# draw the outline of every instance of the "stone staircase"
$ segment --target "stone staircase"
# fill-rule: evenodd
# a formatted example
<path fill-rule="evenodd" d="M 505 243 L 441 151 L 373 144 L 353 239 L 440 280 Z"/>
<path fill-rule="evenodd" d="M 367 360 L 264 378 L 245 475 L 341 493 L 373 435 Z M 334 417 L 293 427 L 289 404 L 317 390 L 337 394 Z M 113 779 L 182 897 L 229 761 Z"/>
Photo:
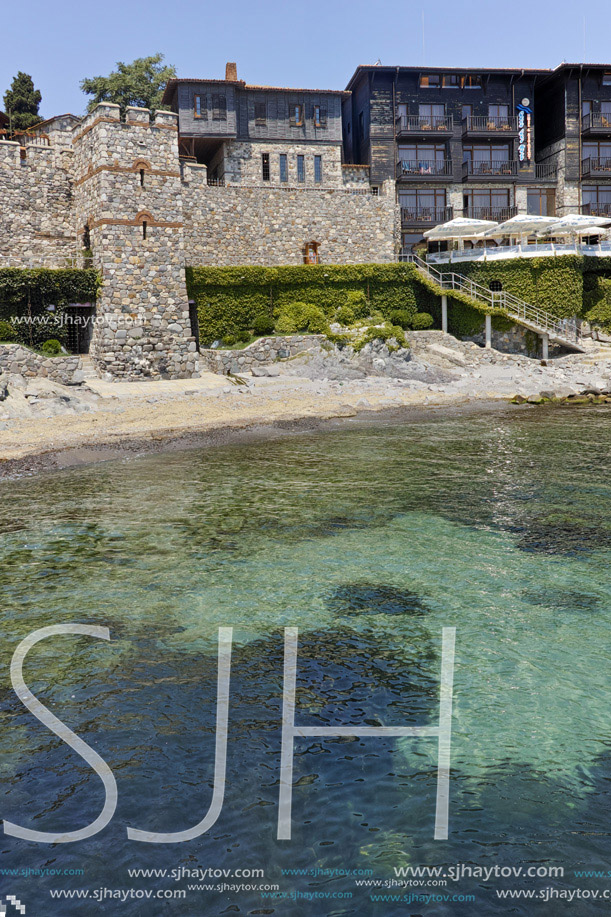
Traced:
<path fill-rule="evenodd" d="M 493 291 L 476 282 L 456 273 L 442 273 L 417 256 L 411 254 L 407 259 L 416 266 L 418 270 L 432 280 L 439 289 L 440 295 L 453 290 L 463 292 L 471 298 L 487 306 L 501 311 L 518 324 L 542 336 L 547 336 L 548 340 L 578 352 L 586 352 L 589 348 L 575 319 L 564 320 L 533 306 L 505 291 Z"/>
<path fill-rule="evenodd" d="M 90 380 L 95 380 L 99 379 L 99 376 L 95 369 L 91 356 L 87 354 L 81 356 L 83 380 L 85 383 Z"/>

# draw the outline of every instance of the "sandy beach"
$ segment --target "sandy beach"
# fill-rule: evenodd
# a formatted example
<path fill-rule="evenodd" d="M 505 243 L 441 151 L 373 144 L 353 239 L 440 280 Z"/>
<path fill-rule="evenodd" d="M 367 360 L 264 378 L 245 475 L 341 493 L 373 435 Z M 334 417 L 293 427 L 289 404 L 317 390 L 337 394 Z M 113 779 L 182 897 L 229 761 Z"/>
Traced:
<path fill-rule="evenodd" d="M 207 445 L 309 429 L 340 420 L 372 418 L 386 412 L 408 409 L 428 409 L 510 401 L 516 394 L 532 398 L 544 393 L 561 397 L 587 390 L 607 390 L 611 375 L 611 354 L 607 348 L 595 348 L 590 354 L 562 356 L 543 365 L 538 360 L 490 351 L 457 340 L 439 332 L 427 332 L 413 338 L 411 359 L 403 379 L 369 375 L 363 378 L 342 378 L 342 366 L 322 366 L 307 355 L 282 367 L 280 376 L 258 377 L 246 374 L 238 379 L 204 372 L 200 379 L 122 383 L 91 379 L 81 386 L 64 387 L 41 380 L 11 379 L 11 393 L 0 405 L 0 477 L 37 473 L 87 462 L 103 461 L 124 455 L 197 445 Z"/>

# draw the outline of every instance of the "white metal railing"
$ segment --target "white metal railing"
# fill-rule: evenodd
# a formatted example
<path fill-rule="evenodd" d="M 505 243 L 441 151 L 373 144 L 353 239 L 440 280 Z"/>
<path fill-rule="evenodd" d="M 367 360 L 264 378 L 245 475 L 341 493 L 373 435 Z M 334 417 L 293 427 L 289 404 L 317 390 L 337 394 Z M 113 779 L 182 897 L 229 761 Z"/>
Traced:
<path fill-rule="evenodd" d="M 559 342 L 578 347 L 582 347 L 582 336 L 576 319 L 559 319 L 546 311 L 533 306 L 505 291 L 493 291 L 479 283 L 459 274 L 451 272 L 443 273 L 415 255 L 408 255 L 403 259 L 413 263 L 443 290 L 458 290 L 477 300 L 503 312 L 520 323 L 540 333 L 544 333 Z"/>
<path fill-rule="evenodd" d="M 589 245 L 577 243 L 543 243 L 503 246 L 483 247 L 445 252 L 427 253 L 427 262 L 434 264 L 442 264 L 466 261 L 492 261 L 513 258 L 524 258 L 573 254 L 593 256 L 609 256 L 611 252 L 611 241 L 602 241 L 596 244 Z"/>

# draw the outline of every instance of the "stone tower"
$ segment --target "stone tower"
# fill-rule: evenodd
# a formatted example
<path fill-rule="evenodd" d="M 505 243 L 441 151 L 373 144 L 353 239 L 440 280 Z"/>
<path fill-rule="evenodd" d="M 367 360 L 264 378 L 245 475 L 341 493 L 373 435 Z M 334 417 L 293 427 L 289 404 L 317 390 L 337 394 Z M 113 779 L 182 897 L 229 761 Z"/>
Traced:
<path fill-rule="evenodd" d="M 176 114 L 159 111 L 152 121 L 148 109 L 129 108 L 123 123 L 117 105 L 100 104 L 78 126 L 74 133 L 75 218 L 84 248 L 91 247 L 94 265 L 103 277 L 90 353 L 99 371 L 121 378 L 189 378 L 198 372 L 196 339 L 192 336 L 184 270 L 183 217 Z"/>

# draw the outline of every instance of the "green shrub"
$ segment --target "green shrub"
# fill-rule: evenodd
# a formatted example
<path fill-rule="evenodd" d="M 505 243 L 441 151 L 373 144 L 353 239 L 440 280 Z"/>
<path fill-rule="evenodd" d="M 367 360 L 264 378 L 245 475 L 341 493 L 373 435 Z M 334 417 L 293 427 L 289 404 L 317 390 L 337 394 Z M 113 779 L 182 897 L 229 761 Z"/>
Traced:
<path fill-rule="evenodd" d="M 390 312 L 389 319 L 391 323 L 405 329 L 412 327 L 413 315 L 408 310 L 402 309 L 404 310 L 393 310 Z"/>
<path fill-rule="evenodd" d="M 236 335 L 237 341 L 243 343 L 249 343 L 251 339 L 251 334 L 249 330 L 243 330 L 238 331 Z"/>
<path fill-rule="evenodd" d="M 381 327 L 370 326 L 365 330 L 364 334 L 353 343 L 353 348 L 356 353 L 360 352 L 366 344 L 377 340 L 387 342 L 394 338 L 399 346 L 406 346 L 406 341 L 404 331 L 400 326 L 392 325 L 388 322 Z"/>
<path fill-rule="evenodd" d="M 351 310 L 354 316 L 353 321 L 367 317 L 370 311 L 370 307 L 364 291 L 360 290 L 349 290 L 346 295 L 346 307 Z"/>
<path fill-rule="evenodd" d="M 300 302 L 295 302 L 281 308 L 276 323 L 276 331 L 282 334 L 289 334 L 299 332 L 307 332 L 318 334 L 328 332 L 328 322 L 323 310 L 311 304 Z"/>
<path fill-rule="evenodd" d="M 62 345 L 60 341 L 56 339 L 47 339 L 42 345 L 41 349 L 43 353 L 52 356 L 61 354 L 62 350 Z"/>
<path fill-rule="evenodd" d="M 7 321 L 0 320 L 0 342 L 11 342 L 17 340 L 17 333 L 15 329 L 11 323 Z"/>
<path fill-rule="evenodd" d="M 415 330 L 424 330 L 431 327 L 433 324 L 433 317 L 429 313 L 423 312 L 417 312 L 411 319 L 411 327 Z"/>
<path fill-rule="evenodd" d="M 336 321 L 345 326 L 353 324 L 355 322 L 356 318 L 354 311 L 348 306 L 341 306 L 337 311 L 335 318 L 336 318 Z"/>
<path fill-rule="evenodd" d="M 228 347 L 235 345 L 237 341 L 236 335 L 230 334 L 226 334 L 222 339 L 221 343 Z"/>
<path fill-rule="evenodd" d="M 272 318 L 267 314 L 255 316 L 252 325 L 254 334 L 258 336 L 263 336 L 271 334 L 274 332 L 274 323 Z"/>

